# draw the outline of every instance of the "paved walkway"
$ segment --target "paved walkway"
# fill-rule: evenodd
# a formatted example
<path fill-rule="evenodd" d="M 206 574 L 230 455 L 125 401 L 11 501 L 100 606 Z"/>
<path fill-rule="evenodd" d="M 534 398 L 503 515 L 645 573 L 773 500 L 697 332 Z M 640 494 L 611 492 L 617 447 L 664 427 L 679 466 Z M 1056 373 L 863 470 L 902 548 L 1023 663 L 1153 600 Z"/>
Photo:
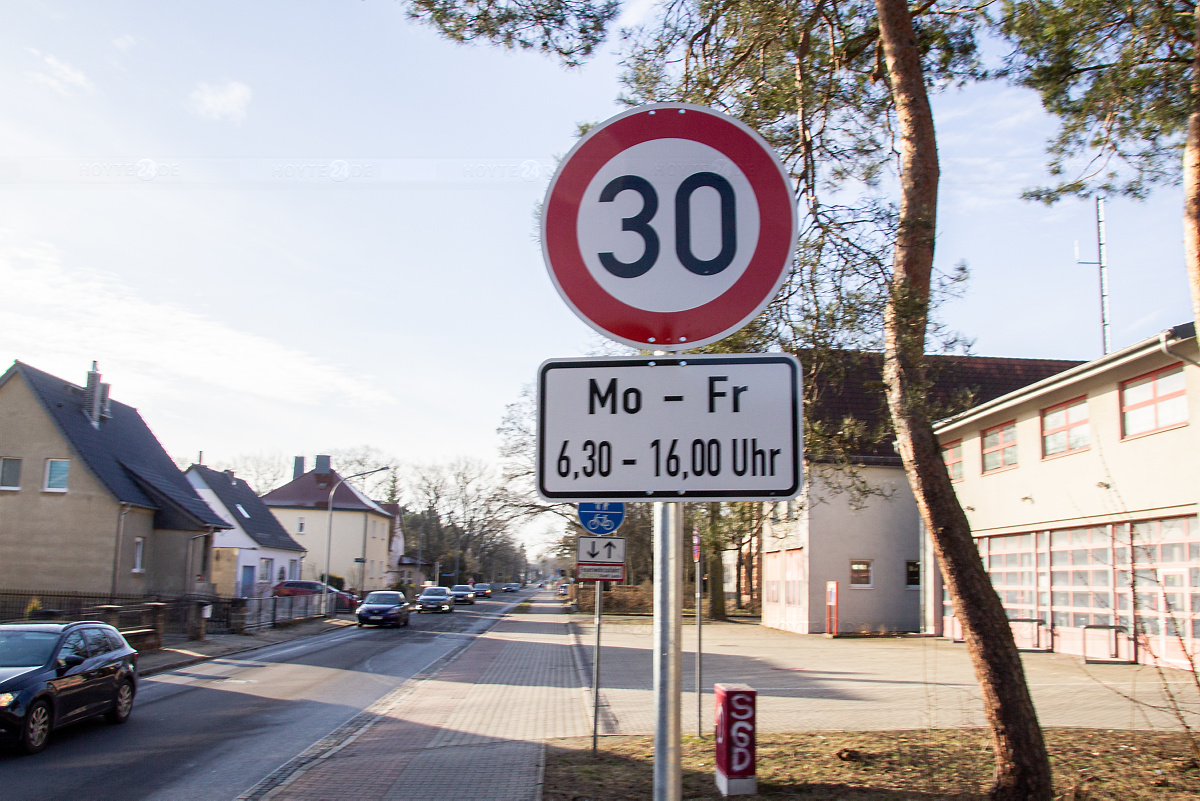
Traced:
<path fill-rule="evenodd" d="M 247 799 L 294 799 L 298 801 L 468 798 L 472 801 L 536 801 L 540 799 L 546 740 L 590 736 L 590 655 L 594 634 L 589 616 L 563 614 L 561 604 L 545 593 L 530 598 L 531 612 L 510 614 L 484 635 L 464 638 L 463 648 L 388 695 L 241 797 Z M 704 628 L 704 688 L 723 681 L 745 682 L 759 690 L 758 721 L 763 731 L 900 729 L 983 726 L 979 694 L 964 646 L 933 638 L 839 639 L 790 634 L 747 623 L 706 624 Z M 1153 668 L 1123 665 L 1083 665 L 1076 657 L 1027 652 L 1024 664 L 1043 725 L 1127 729 L 1175 728 L 1173 718 L 1164 711 L 1161 679 Z M 646 618 L 606 618 L 602 634 L 602 731 L 607 734 L 652 734 L 654 701 L 651 684 L 651 622 Z M 697 730 L 697 702 L 693 681 L 695 625 L 684 624 L 684 733 Z M 1164 674 L 1181 695 L 1195 701 L 1195 684 L 1179 671 Z M 699 703 L 706 734 L 711 727 L 711 689 Z"/>

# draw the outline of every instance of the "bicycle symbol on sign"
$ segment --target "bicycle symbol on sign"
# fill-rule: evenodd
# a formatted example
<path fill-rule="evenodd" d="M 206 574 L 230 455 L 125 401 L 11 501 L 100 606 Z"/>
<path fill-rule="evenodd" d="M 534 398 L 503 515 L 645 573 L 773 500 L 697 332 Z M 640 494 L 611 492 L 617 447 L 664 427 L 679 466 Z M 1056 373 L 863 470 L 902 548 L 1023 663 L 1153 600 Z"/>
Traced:
<path fill-rule="evenodd" d="M 607 515 L 597 515 L 587 522 L 586 526 L 589 530 L 594 532 L 601 531 L 609 531 L 613 529 L 614 525 L 612 519 Z"/>

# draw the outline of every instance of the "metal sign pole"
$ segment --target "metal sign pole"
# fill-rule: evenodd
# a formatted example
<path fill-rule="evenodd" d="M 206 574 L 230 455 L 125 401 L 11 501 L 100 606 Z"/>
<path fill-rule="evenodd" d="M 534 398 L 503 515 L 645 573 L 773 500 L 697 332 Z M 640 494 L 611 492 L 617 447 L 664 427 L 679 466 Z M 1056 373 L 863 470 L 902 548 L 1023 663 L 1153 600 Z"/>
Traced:
<path fill-rule="evenodd" d="M 653 659 L 655 704 L 654 801 L 682 801 L 681 749 L 681 669 L 682 655 L 680 639 L 682 623 L 682 504 L 677 502 L 655 502 L 654 507 L 654 650 Z"/>
<path fill-rule="evenodd" d="M 697 734 L 702 740 L 704 735 L 702 723 L 703 690 L 702 677 L 702 606 L 703 554 L 698 531 L 694 534 L 695 548 L 694 554 L 696 626 L 697 642 L 695 656 L 695 681 L 697 708 Z"/>
<path fill-rule="evenodd" d="M 601 619 L 603 600 L 603 593 L 604 581 L 593 582 L 594 591 L 595 621 L 595 643 L 593 657 L 593 740 L 592 748 L 594 755 L 597 751 L 599 711 L 600 664 L 601 644 Z"/>

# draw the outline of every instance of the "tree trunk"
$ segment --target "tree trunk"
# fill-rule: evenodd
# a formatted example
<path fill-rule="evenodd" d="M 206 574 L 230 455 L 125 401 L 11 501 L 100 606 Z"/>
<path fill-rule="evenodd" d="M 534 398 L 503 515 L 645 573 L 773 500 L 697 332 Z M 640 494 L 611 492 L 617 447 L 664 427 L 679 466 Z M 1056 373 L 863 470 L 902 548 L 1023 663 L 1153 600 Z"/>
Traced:
<path fill-rule="evenodd" d="M 1049 762 L 1013 635 L 1000 601 L 989 580 L 943 462 L 940 447 L 921 401 L 925 391 L 924 356 L 930 282 L 934 251 L 939 170 L 935 132 L 916 37 L 906 0 L 875 0 L 891 89 L 897 112 L 901 162 L 901 206 L 893 262 L 893 275 L 885 321 L 884 380 L 898 448 L 960 622 L 982 695 L 984 711 L 991 728 L 996 764 L 991 796 L 996 799 L 1049 799 L 1053 795 Z"/>
<path fill-rule="evenodd" d="M 1190 110 L 1183 162 L 1184 214 L 1183 222 L 1186 266 L 1188 273 L 1193 310 L 1193 320 L 1200 322 L 1200 1 L 1194 9 L 1194 29 L 1196 36 L 1194 40 L 1191 85 Z"/>
<path fill-rule="evenodd" d="M 720 524 L 722 511 L 721 503 L 709 503 L 709 522 L 710 526 L 708 547 L 703 557 L 705 570 L 708 577 L 709 606 L 709 619 L 722 621 L 727 619 L 724 588 L 723 556 L 725 543 L 724 533 Z"/>

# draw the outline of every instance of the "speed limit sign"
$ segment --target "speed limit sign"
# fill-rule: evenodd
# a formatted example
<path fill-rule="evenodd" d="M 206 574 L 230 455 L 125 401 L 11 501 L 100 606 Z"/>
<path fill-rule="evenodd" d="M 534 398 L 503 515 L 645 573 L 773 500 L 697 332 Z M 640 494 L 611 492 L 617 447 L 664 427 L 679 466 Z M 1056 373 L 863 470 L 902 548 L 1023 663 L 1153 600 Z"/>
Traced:
<path fill-rule="evenodd" d="M 588 324 L 611 339 L 639 348 L 674 350 L 699 346 L 726 337 L 753 319 L 774 297 L 786 275 L 797 233 L 796 205 L 788 175 L 772 149 L 755 131 L 738 121 L 704 107 L 686 104 L 657 104 L 633 109 L 594 127 L 568 154 L 549 187 L 542 220 L 543 251 L 551 277 L 564 301 Z"/>

